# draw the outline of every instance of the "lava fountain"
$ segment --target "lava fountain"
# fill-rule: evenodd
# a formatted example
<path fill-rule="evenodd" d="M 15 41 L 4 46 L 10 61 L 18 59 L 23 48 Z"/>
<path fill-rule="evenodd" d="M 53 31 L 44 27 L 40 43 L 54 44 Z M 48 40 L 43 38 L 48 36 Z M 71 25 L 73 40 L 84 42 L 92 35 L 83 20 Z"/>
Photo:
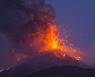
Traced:
<path fill-rule="evenodd" d="M 65 40 L 64 40 L 59 37 L 59 33 L 58 26 L 54 23 L 48 23 L 48 27 L 46 31 L 42 31 L 44 30 L 40 28 L 38 30 L 37 36 L 38 35 L 36 38 L 36 40 L 33 40 L 31 43 L 31 37 L 29 43 L 32 49 L 33 47 L 37 49 L 37 51 L 41 53 L 45 52 L 49 52 L 49 51 L 55 54 L 55 56 L 60 57 L 58 58 L 63 58 L 67 55 L 73 58 L 78 61 L 81 59 L 79 53 L 79 51 L 77 49 L 73 48 L 72 47 L 65 44 Z"/>
<path fill-rule="evenodd" d="M 3 17 L 2 21 L 5 21 L 6 24 L 2 25 L 0 29 L 6 36 L 9 39 L 13 41 L 13 47 L 9 47 L 9 52 L 11 48 L 12 49 L 11 51 L 13 54 L 14 62 L 7 66 L 6 67 L 12 66 L 11 67 L 24 60 L 30 59 L 36 56 L 37 56 L 42 53 L 52 52 L 56 57 L 63 58 L 67 55 L 78 61 L 82 59 L 78 50 L 67 44 L 65 39 L 64 38 L 60 38 L 59 28 L 58 28 L 57 24 L 55 24 L 54 20 L 56 16 L 55 12 L 52 7 L 48 4 L 46 4 L 44 0 L 34 0 L 36 1 L 30 0 L 21 0 L 13 1 L 15 0 L 10 0 L 8 5 L 10 5 L 11 6 L 5 8 L 9 8 L 8 10 L 4 9 L 2 11 L 4 10 L 4 15 L 1 17 Z M 3 7 L 5 7 L 6 1 L 4 5 Z M 1 69 L 0 72 L 2 71 Z M 11 56 L 11 53 L 10 54 Z M 6 57 L 6 54 L 5 55 Z"/>

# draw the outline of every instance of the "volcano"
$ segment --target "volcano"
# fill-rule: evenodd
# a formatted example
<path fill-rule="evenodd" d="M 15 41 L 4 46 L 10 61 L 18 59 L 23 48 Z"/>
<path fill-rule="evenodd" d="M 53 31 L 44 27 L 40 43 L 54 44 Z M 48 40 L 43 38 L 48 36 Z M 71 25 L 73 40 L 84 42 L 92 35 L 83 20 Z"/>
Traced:
<path fill-rule="evenodd" d="M 4 17 L 2 16 L 8 23 L 5 25 L 1 27 L 3 32 L 13 41 L 14 45 L 13 49 L 12 51 L 15 56 L 15 60 L 16 62 L 15 66 L 11 68 L 6 70 L 6 68 L 2 73 L 1 71 L 0 77 L 22 77 L 29 74 L 34 74 L 32 73 L 38 72 L 42 70 L 47 69 L 54 67 L 68 66 L 73 65 L 73 66 L 86 67 L 86 66 L 82 61 L 81 63 L 82 58 L 81 54 L 80 56 L 79 50 L 66 40 L 68 40 L 67 37 L 64 32 L 64 38 L 63 39 L 60 33 L 62 33 L 61 32 L 58 25 L 57 24 L 54 19 L 55 19 L 55 13 L 53 9 L 50 5 L 45 3 L 44 0 L 9 0 L 9 3 L 11 3 L 9 7 L 8 6 L 9 10 L 5 11 Z M 17 64 L 18 62 L 19 60 L 19 64 Z M 16 16 L 17 18 L 13 17 Z M 24 60 L 24 62 L 21 61 Z M 63 36 L 63 31 L 62 34 Z M 65 39 L 65 35 L 66 37 Z M 3 23 L 3 20 L 2 21 Z M 68 70 L 69 72 L 69 69 Z"/>
<path fill-rule="evenodd" d="M 33 73 L 46 69 L 57 66 L 70 66 L 70 65 L 83 67 L 86 66 L 86 65 L 79 61 L 78 61 L 75 59 L 71 57 L 64 53 L 62 54 L 58 52 L 61 52 L 58 50 L 53 50 L 51 51 L 44 52 L 33 58 L 29 60 L 23 62 L 8 70 L 4 73 L 3 71 L 1 74 L 3 76 L 0 76 L 1 77 L 6 77 L 4 76 L 9 77 L 18 77 Z M 64 58 L 62 55 L 64 54 Z"/>

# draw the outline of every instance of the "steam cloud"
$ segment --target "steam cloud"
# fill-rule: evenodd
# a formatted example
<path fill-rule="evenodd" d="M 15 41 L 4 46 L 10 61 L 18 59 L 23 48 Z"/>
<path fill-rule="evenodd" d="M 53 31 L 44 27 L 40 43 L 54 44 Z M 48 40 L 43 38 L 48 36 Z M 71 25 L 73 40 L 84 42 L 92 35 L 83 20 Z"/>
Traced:
<path fill-rule="evenodd" d="M 29 51 L 31 51 L 26 41 L 26 37 L 30 31 L 32 34 L 36 34 L 38 30 L 38 28 L 43 28 L 44 32 L 47 29 L 48 25 L 48 23 L 53 23 L 53 21 L 55 18 L 55 13 L 53 9 L 50 5 L 46 4 L 45 4 L 44 0 L 0 0 L 0 48 L 1 46 L 0 51 L 0 67 L 3 67 L 8 66 L 13 63 L 15 63 L 14 58 L 12 58 L 16 55 L 13 54 L 13 52 L 18 53 L 23 53 L 21 52 L 25 53 Z M 3 48 L 1 47 L 2 45 L 3 47 Z M 33 56 L 33 51 L 32 54 Z M 6 61 L 11 61 L 9 62 Z M 5 64 L 7 65 L 4 65 Z"/>

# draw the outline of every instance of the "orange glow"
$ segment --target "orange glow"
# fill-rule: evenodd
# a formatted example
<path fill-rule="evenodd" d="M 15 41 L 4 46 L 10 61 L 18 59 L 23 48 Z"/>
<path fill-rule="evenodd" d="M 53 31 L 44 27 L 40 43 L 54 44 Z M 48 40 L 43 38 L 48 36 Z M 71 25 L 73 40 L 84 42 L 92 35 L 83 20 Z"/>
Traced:
<path fill-rule="evenodd" d="M 47 49 L 54 50 L 54 49 L 58 49 L 59 45 L 58 42 L 59 44 L 58 40 L 59 42 L 58 37 L 58 33 L 56 25 L 51 25 L 50 23 L 48 30 L 48 31 L 45 37 L 45 41 Z"/>
<path fill-rule="evenodd" d="M 59 36 L 58 28 L 56 24 L 52 24 L 51 23 L 47 24 L 49 25 L 47 30 L 48 31 L 44 32 L 40 29 L 39 30 L 38 34 L 37 32 L 38 36 L 37 38 L 39 39 L 37 39 L 32 42 L 31 41 L 31 37 L 29 43 L 32 48 L 33 45 L 33 49 L 35 47 L 38 51 L 42 52 L 49 51 L 53 52 L 55 55 L 56 56 L 62 58 L 63 58 L 67 55 L 77 60 L 78 62 L 81 58 L 80 57 L 77 49 L 73 48 L 72 47 L 67 45 L 66 43 L 65 45 L 65 40 L 64 39 L 60 39 Z M 56 51 L 51 51 L 51 50 L 55 50 Z"/>
<path fill-rule="evenodd" d="M 80 56 L 77 55 L 78 52 L 77 52 L 78 51 L 70 46 L 68 46 L 62 43 L 66 43 L 64 42 L 65 41 L 59 38 L 58 28 L 57 25 L 54 24 L 49 24 L 49 27 L 47 33 L 44 36 L 45 36 L 45 39 L 43 39 L 45 43 L 45 48 L 44 48 L 44 52 L 46 50 L 46 51 L 49 51 L 49 50 L 59 50 L 59 51 L 57 51 L 58 53 L 56 53 L 56 55 L 57 57 L 63 57 L 64 58 L 66 56 L 66 53 L 68 56 L 71 56 L 72 58 L 75 58 L 76 60 L 78 60 L 78 61 L 80 60 Z M 58 53 L 60 53 L 58 54 Z M 59 55 L 59 54 L 61 54 Z M 76 51 L 76 52 L 75 51 Z M 55 52 L 54 52 L 55 53 Z"/>

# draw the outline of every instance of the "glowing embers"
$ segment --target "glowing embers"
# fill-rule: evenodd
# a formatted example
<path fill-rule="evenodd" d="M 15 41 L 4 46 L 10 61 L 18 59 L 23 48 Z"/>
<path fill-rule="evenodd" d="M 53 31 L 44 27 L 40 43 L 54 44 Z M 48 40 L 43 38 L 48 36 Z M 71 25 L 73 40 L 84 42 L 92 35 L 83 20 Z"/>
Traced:
<path fill-rule="evenodd" d="M 49 43 L 45 43 L 49 46 L 50 46 L 51 50 L 59 50 L 59 52 L 61 55 L 57 55 L 58 53 L 56 55 L 60 57 L 64 57 L 63 58 L 67 55 L 79 61 L 80 60 L 80 56 L 78 55 L 79 51 L 76 49 L 70 46 L 65 44 L 65 40 L 59 38 L 59 34 L 57 25 L 53 24 L 49 24 L 49 29 L 47 33 L 47 36 L 46 37 L 51 41 L 46 41 Z M 76 51 L 76 52 L 75 53 L 75 51 Z"/>
<path fill-rule="evenodd" d="M 6 67 L 8 68 L 4 68 L 0 69 L 0 73 L 8 70 L 12 68 L 13 67 Z"/>
<path fill-rule="evenodd" d="M 16 56 L 15 56 L 17 61 L 22 61 L 27 59 L 28 57 L 29 56 L 23 53 L 17 53 Z"/>
<path fill-rule="evenodd" d="M 58 28 L 57 25 L 54 24 L 49 24 L 49 27 L 47 33 L 44 35 L 45 36 L 44 38 L 43 41 L 45 44 L 44 45 L 45 47 L 43 48 L 43 51 L 48 51 L 48 50 L 55 50 L 56 52 L 53 52 L 56 56 L 61 58 L 63 57 L 64 58 L 66 56 L 66 54 L 69 56 L 77 60 L 80 60 L 80 56 L 78 56 L 78 50 L 77 49 L 71 47 L 71 46 L 65 44 L 65 41 L 64 40 L 59 38 L 59 32 L 58 32 Z M 57 50 L 59 50 L 58 52 Z M 76 51 L 76 52 L 75 52 Z M 56 53 L 57 52 L 57 53 Z"/>
<path fill-rule="evenodd" d="M 61 58 L 65 58 L 66 56 L 66 54 L 62 52 L 59 51 L 54 53 L 56 57 Z"/>
<path fill-rule="evenodd" d="M 3 72 L 4 70 L 5 69 L 0 69 L 0 72 Z"/>
<path fill-rule="evenodd" d="M 79 61 L 80 60 L 80 56 L 77 56 L 76 60 Z"/>
<path fill-rule="evenodd" d="M 66 40 L 61 39 L 59 36 L 58 28 L 56 24 L 48 23 L 48 28 L 45 30 L 44 30 L 40 28 L 38 29 L 37 36 L 33 41 L 32 41 L 31 37 L 29 43 L 32 49 L 34 49 L 32 48 L 36 49 L 36 51 L 40 52 L 40 53 L 48 51 L 50 51 L 55 54 L 56 57 L 64 58 L 66 55 L 70 56 L 72 58 L 76 59 L 78 62 L 80 60 L 80 56 L 79 55 L 78 50 L 70 46 L 70 44 L 66 44 L 65 41 Z M 53 51 L 54 49 L 54 53 Z"/>

